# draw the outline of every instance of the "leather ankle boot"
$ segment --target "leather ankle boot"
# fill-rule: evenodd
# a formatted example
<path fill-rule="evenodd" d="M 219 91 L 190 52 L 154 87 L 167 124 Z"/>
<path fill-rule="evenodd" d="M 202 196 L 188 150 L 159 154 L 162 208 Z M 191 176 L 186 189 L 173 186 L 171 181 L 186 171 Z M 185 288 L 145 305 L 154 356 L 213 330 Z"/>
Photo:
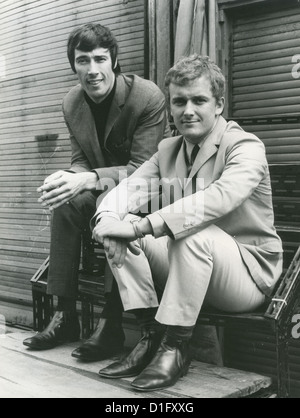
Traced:
<path fill-rule="evenodd" d="M 23 343 L 25 346 L 33 350 L 48 350 L 69 342 L 74 342 L 80 340 L 80 326 L 78 318 L 76 312 L 68 312 L 56 312 L 52 320 L 48 326 L 43 332 L 39 333 L 33 337 L 26 339 Z"/>
<path fill-rule="evenodd" d="M 72 357 L 79 359 L 83 361 L 98 361 L 106 359 L 115 355 L 122 351 L 124 345 L 125 335 L 121 323 L 117 321 L 106 319 L 101 318 L 99 322 L 95 331 L 91 337 L 72 353 Z"/>
<path fill-rule="evenodd" d="M 144 368 L 150 363 L 158 348 L 162 338 L 163 334 L 160 330 L 142 329 L 142 337 L 141 339 L 131 353 L 122 360 L 111 365 L 104 369 L 100 370 L 99 374 L 101 377 L 115 379 L 119 378 L 132 377 L 139 375 Z"/>
<path fill-rule="evenodd" d="M 155 356 L 151 362 L 137 378 L 132 384 L 133 388 L 140 391 L 153 391 L 172 386 L 182 377 L 187 374 L 191 361 L 189 353 L 189 342 L 171 338 L 166 336 L 163 340 Z"/>

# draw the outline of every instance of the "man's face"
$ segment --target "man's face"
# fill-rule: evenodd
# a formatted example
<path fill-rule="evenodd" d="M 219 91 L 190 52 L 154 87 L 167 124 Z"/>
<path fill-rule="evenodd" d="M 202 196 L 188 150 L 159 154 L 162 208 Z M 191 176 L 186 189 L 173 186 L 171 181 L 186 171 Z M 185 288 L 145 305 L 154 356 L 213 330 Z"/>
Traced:
<path fill-rule="evenodd" d="M 95 103 L 100 103 L 108 96 L 112 89 L 115 81 L 115 75 L 112 68 L 112 62 L 109 50 L 104 48 L 98 48 L 90 52 L 84 52 L 77 49 L 75 51 L 75 69 L 83 89 Z"/>
<path fill-rule="evenodd" d="M 181 86 L 171 83 L 169 87 L 170 95 L 171 113 L 174 119 L 175 124 L 180 133 L 186 137 L 191 142 L 195 144 L 200 143 L 210 132 L 214 127 L 217 117 L 222 114 L 224 107 L 224 101 L 223 97 L 218 103 L 213 95 L 210 81 L 205 75 L 199 78 L 189 82 L 185 86 Z"/>

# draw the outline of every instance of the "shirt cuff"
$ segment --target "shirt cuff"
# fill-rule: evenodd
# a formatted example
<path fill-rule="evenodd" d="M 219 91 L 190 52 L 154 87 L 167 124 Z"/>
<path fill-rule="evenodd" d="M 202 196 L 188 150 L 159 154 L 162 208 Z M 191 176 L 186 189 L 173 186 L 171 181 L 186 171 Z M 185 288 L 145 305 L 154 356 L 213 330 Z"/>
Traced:
<path fill-rule="evenodd" d="M 157 238 L 168 235 L 168 229 L 163 218 L 157 213 L 154 213 L 149 215 L 148 214 L 147 218 L 151 224 L 154 233 L 154 237 Z"/>
<path fill-rule="evenodd" d="M 96 226 L 99 223 L 102 218 L 107 217 L 111 217 L 118 220 L 119 222 L 120 220 L 120 216 L 117 214 L 113 212 L 110 212 L 106 211 L 108 212 L 103 212 L 99 214 L 96 218 Z"/>

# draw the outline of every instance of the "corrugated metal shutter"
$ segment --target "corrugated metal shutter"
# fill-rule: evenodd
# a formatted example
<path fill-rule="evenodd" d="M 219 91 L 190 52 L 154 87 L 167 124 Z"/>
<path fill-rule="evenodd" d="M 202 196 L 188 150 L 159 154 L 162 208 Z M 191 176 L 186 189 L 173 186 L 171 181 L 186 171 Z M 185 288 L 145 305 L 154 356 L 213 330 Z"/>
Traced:
<path fill-rule="evenodd" d="M 231 117 L 237 120 L 248 130 L 257 134 L 266 144 L 269 162 L 285 162 L 298 161 L 300 157 L 300 67 L 298 63 L 300 59 L 300 5 L 299 7 L 277 11 L 255 12 L 233 19 L 233 32 L 232 83 L 232 102 Z"/>
<path fill-rule="evenodd" d="M 232 91 L 230 116 L 241 124 L 245 130 L 255 133 L 259 138 L 263 140 L 266 146 L 269 163 L 283 163 L 300 162 L 300 67 L 298 63 L 300 59 L 300 7 L 288 8 L 287 4 L 282 4 L 282 9 L 275 12 L 268 6 L 268 10 L 248 9 L 246 14 L 233 17 L 233 23 L 231 83 Z M 255 331 L 248 328 L 238 326 L 234 328 L 227 327 L 225 331 L 225 362 L 232 367 L 253 371 L 270 376 L 276 379 L 276 353 L 274 337 L 264 328 Z M 291 395 L 295 397 L 300 397 L 299 352 L 300 340 L 289 340 L 289 356 Z"/>
<path fill-rule="evenodd" d="M 274 336 L 270 333 L 266 327 L 261 327 L 261 330 L 252 330 L 246 327 L 235 326 L 235 328 L 227 327 L 225 331 L 225 365 L 227 366 L 258 373 L 272 377 L 275 383 L 277 378 L 276 373 L 276 355 L 275 340 Z M 300 339 L 296 340 L 291 338 L 289 341 L 289 366 L 290 388 L 290 393 L 291 397 L 300 398 L 300 366 L 299 361 Z"/>
<path fill-rule="evenodd" d="M 85 23 L 98 22 L 110 27 L 118 39 L 120 47 L 119 59 L 123 72 L 132 72 L 144 76 L 144 0 L 38 0 L 2 0 L 0 10 L 0 299 L 16 301 L 26 304 L 31 303 L 31 289 L 29 280 L 48 254 L 50 215 L 37 204 L 38 197 L 36 190 L 46 176 L 59 169 L 68 168 L 70 163 L 70 149 L 67 130 L 64 123 L 61 110 L 61 103 L 64 96 L 77 81 L 76 77 L 71 71 L 66 55 L 66 44 L 68 35 L 73 28 Z"/>

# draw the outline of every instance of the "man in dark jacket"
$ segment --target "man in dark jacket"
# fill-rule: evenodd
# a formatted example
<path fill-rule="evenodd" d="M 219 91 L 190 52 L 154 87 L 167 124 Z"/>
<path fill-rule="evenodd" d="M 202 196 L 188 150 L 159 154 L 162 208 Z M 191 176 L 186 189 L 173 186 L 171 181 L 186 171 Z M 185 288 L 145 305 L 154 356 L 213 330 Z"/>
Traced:
<path fill-rule="evenodd" d="M 61 344 L 79 339 L 80 329 L 76 311 L 77 283 L 81 245 L 81 237 L 84 229 L 89 229 L 89 222 L 95 212 L 97 199 L 101 200 L 103 191 L 117 185 L 122 178 L 130 175 L 156 152 L 158 143 L 164 136 L 170 136 L 166 115 L 164 96 L 156 85 L 135 75 L 127 75 L 121 74 L 117 58 L 118 48 L 116 40 L 108 29 L 98 24 L 88 24 L 73 31 L 69 38 L 68 47 L 68 56 L 72 69 L 78 76 L 80 83 L 69 92 L 63 101 L 63 111 L 70 134 L 72 150 L 72 164 L 69 170 L 57 172 L 48 177 L 38 191 L 41 195 L 40 202 L 43 207 L 48 207 L 52 213 L 50 260 L 48 279 L 48 294 L 58 296 L 58 306 L 54 318 L 46 329 L 32 338 L 25 340 L 24 345 L 35 350 L 44 350 L 53 348 Z M 123 347 L 125 337 L 121 324 L 123 307 L 118 293 L 117 286 L 113 286 L 96 331 L 90 339 L 72 354 L 74 357 L 86 360 L 99 360 L 112 355 Z"/>

